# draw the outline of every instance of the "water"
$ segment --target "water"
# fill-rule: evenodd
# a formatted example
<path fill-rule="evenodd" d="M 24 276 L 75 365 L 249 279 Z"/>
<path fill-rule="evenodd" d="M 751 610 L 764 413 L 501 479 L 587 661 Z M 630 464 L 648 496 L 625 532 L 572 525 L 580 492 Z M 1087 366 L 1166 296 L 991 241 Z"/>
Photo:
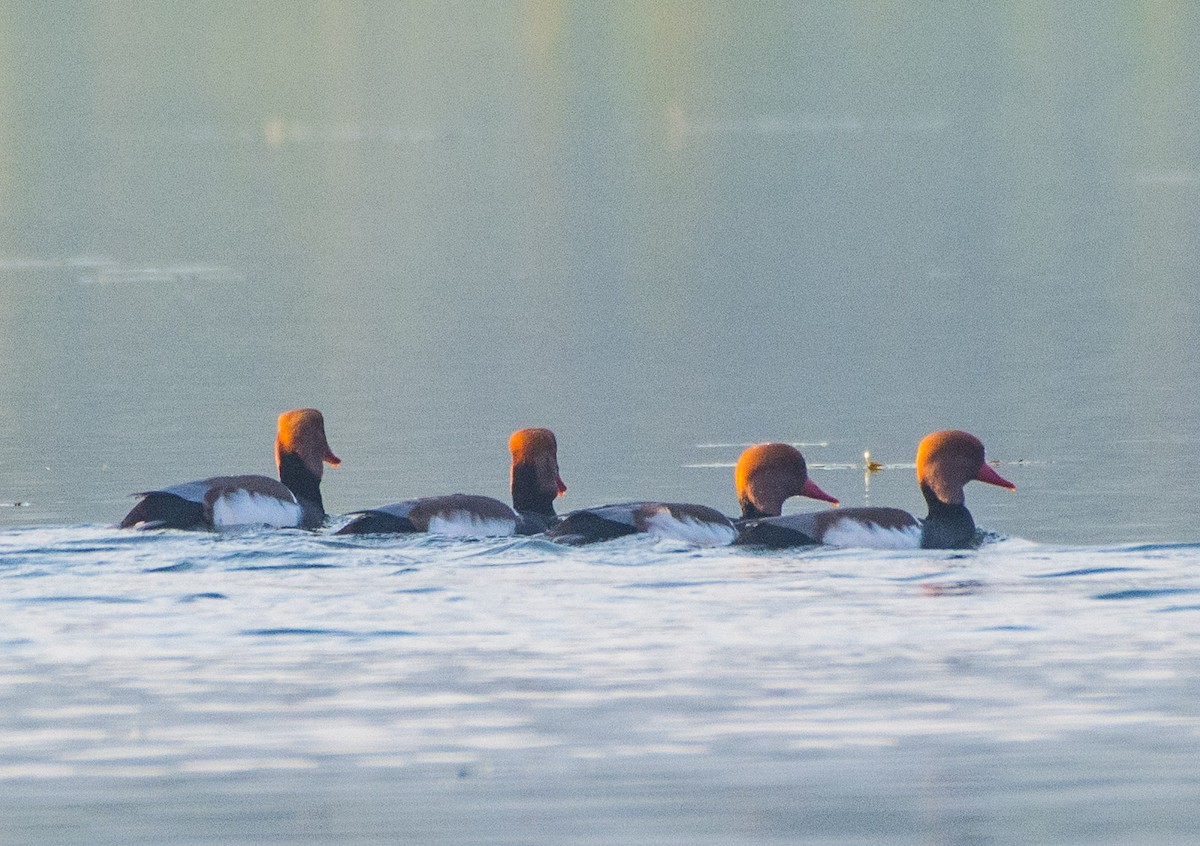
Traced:
<path fill-rule="evenodd" d="M 366 3 L 0 0 L 0 634 L 0 842 L 948 842 L 1176 842 L 1195 839 L 1196 454 L 1200 445 L 1200 311 L 1197 11 L 1183 4 L 1003 3 L 947 10 L 943 4 L 647 2 Z M 568 508 L 649 496 L 736 510 L 729 468 L 747 442 L 801 442 L 818 484 L 847 503 L 922 508 L 910 462 L 926 432 L 954 426 L 979 434 L 1019 494 L 971 485 L 967 499 L 978 522 L 1008 539 L 969 555 L 832 551 L 766 555 L 638 542 L 571 552 L 535 542 L 347 542 L 295 533 L 191 537 L 115 533 L 131 492 L 219 473 L 271 472 L 274 417 L 296 406 L 319 406 L 342 464 L 323 483 L 331 513 L 452 490 L 507 497 L 507 434 L 533 424 L 557 431 Z M 888 467 L 865 475 L 864 450 Z"/>
<path fill-rule="evenodd" d="M 430 842 L 915 842 L 1184 842 L 1196 832 L 1197 669 L 1200 664 L 1200 548 L 1193 544 L 1068 548 L 1007 539 L 971 553 L 701 550 L 643 537 L 579 551 L 537 540 L 351 539 L 302 534 L 142 535 L 80 526 L 10 531 L 3 535 L 4 628 L 0 683 L 4 824 L 10 842 L 393 842 L 402 836 Z"/>
<path fill-rule="evenodd" d="M 1023 495 L 974 503 L 989 526 L 1052 543 L 1192 540 L 1200 500 L 1188 459 L 1200 440 L 1196 349 L 1200 262 L 1188 233 L 1200 228 L 1194 11 L 1178 5 L 1098 10 L 1076 2 L 954 11 L 931 5 L 765 3 L 735 16 L 724 3 L 512 2 L 489 6 L 290 2 L 200 4 L 184 14 L 169 0 L 90 5 L 1 3 L 0 192 L 0 500 L 32 503 L 3 524 L 109 522 L 123 512 L 128 492 L 219 472 L 270 471 L 271 420 L 285 407 L 320 406 L 345 469 L 327 482 L 335 511 L 457 488 L 504 495 L 506 434 L 523 425 L 548 425 L 559 433 L 574 506 L 648 496 L 734 507 L 727 473 L 696 470 L 696 444 L 775 440 L 827 442 L 809 458 L 842 464 L 869 450 L 886 462 L 910 461 L 921 436 L 947 426 L 975 431 L 996 458 L 1039 462 L 1015 476 Z M 877 480 L 876 501 L 919 507 L 907 472 Z M 833 491 L 855 505 L 857 477 Z"/>

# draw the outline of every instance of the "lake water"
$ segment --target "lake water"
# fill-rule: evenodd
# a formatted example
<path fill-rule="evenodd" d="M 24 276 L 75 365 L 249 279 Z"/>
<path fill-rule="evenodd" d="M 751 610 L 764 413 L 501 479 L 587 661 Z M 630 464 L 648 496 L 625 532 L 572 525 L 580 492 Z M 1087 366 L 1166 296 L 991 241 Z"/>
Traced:
<path fill-rule="evenodd" d="M 869 843 L 1186 842 L 1199 830 L 1196 704 L 1200 681 L 1200 545 L 1155 545 L 1070 548 L 1006 540 L 971 553 L 699 550 L 647 538 L 571 550 L 544 541 L 350 540 L 294 532 L 196 536 L 77 527 L 10 530 L 1 536 L 4 629 L 0 654 L 0 775 L 5 843 L 346 843 L 856 842 Z"/>
<path fill-rule="evenodd" d="M 0 605 L 0 842 L 938 842 L 1178 842 L 1197 839 L 1197 715 L 1200 391 L 1200 260 L 1200 13 L 1185 4 L 1004 3 L 954 9 L 931 3 L 568 2 L 77 4 L 0 1 Z M 745 443 L 800 442 L 819 484 L 844 502 L 921 508 L 910 462 L 921 435 L 948 426 L 977 433 L 1020 492 L 967 488 L 976 521 L 1006 538 L 973 554 L 698 550 L 643 539 L 582 551 L 524 542 L 354 541 L 286 532 L 209 537 L 115 532 L 133 491 L 224 472 L 271 472 L 275 415 L 297 405 L 321 407 L 341 468 L 326 473 L 325 502 L 336 513 L 412 496 L 461 490 L 506 497 L 508 432 L 537 424 L 557 431 L 568 508 L 641 497 L 702 502 L 733 513 L 732 463 Z M 864 450 L 888 467 L 865 475 Z"/>

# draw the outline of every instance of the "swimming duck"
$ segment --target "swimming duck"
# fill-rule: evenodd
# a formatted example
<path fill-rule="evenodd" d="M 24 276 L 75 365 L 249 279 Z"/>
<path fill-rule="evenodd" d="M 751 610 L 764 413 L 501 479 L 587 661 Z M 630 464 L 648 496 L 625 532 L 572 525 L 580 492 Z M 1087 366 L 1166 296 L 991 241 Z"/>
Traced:
<path fill-rule="evenodd" d="M 211 530 L 247 525 L 316 528 L 324 522 L 325 514 L 320 488 L 324 463 L 337 467 L 341 462 L 328 446 L 322 414 L 315 408 L 289 410 L 279 416 L 275 451 L 279 480 L 259 475 L 218 476 L 136 494 L 142 498 L 119 524 L 121 528 L 170 528 L 188 530 Z"/>
<path fill-rule="evenodd" d="M 508 442 L 512 459 L 510 478 L 512 507 L 491 497 L 461 493 L 415 498 L 355 513 L 349 522 L 334 534 L 420 533 L 424 532 L 471 537 L 537 534 L 543 531 L 555 521 L 554 501 L 568 490 L 561 478 L 557 460 L 557 441 L 552 431 L 545 428 L 526 428 L 513 433 Z"/>

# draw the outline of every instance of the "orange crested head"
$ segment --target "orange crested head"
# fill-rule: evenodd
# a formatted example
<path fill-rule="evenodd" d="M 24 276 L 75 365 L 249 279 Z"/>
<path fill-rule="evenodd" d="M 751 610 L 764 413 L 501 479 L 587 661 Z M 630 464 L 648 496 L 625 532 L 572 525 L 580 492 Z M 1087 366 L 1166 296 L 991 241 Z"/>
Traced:
<path fill-rule="evenodd" d="M 518 511 L 536 511 L 542 513 L 553 513 L 553 500 L 566 493 L 567 489 L 561 477 L 557 457 L 557 440 L 551 429 L 537 427 L 518 430 L 510 436 L 509 446 L 512 457 L 510 480 L 514 506 Z"/>
<path fill-rule="evenodd" d="M 977 480 L 1014 490 L 1015 485 L 1002 477 L 986 463 L 984 445 L 977 437 L 961 430 L 941 430 L 928 435 L 919 443 L 916 459 L 917 479 L 922 488 L 933 493 L 940 502 L 952 504 L 962 504 L 965 498 L 963 489 L 967 482 Z"/>
<path fill-rule="evenodd" d="M 549 428 L 533 427 L 518 430 L 511 434 L 509 441 L 509 448 L 514 460 L 524 460 L 539 454 L 557 455 L 557 442 L 554 434 Z"/>
<path fill-rule="evenodd" d="M 744 518 L 781 515 L 784 500 L 792 496 L 804 496 L 837 504 L 838 500 L 822 490 L 808 478 L 806 462 L 799 450 L 789 444 L 779 443 L 765 443 L 752 446 L 743 452 L 735 467 L 735 488 Z"/>
<path fill-rule="evenodd" d="M 285 453 L 290 453 L 299 457 L 310 471 L 319 479 L 323 473 L 323 463 L 337 467 L 341 460 L 332 452 L 326 437 L 323 417 L 320 411 L 312 408 L 302 408 L 284 412 L 279 416 L 276 446 L 276 459 L 278 464 Z"/>

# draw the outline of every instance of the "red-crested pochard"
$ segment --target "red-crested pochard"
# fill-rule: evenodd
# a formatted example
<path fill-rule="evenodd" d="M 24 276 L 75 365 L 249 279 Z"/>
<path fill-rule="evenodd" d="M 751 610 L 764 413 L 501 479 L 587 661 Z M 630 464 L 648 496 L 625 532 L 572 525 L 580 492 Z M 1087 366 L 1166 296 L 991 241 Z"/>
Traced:
<path fill-rule="evenodd" d="M 320 489 L 324 462 L 337 467 L 341 463 L 328 446 L 322 414 L 314 408 L 289 410 L 279 416 L 275 451 L 280 481 L 261 475 L 220 476 L 176 485 L 138 494 L 142 499 L 120 522 L 120 528 L 169 528 L 189 530 L 209 530 L 248 525 L 315 528 L 324 523 L 325 515 Z"/>
<path fill-rule="evenodd" d="M 646 533 L 670 537 L 704 545 L 726 545 L 740 536 L 738 525 L 716 510 L 703 505 L 642 501 L 589 508 L 570 513 L 547 532 L 547 536 L 564 543 L 581 544 L 602 541 L 633 534 Z M 744 518 L 778 515 L 784 500 L 794 494 L 836 503 L 836 499 L 823 491 L 807 477 L 807 469 L 802 454 L 795 448 L 786 444 L 771 443 L 753 446 L 743 453 L 735 469 L 735 485 Z"/>
<path fill-rule="evenodd" d="M 804 543 L 896 548 L 958 549 L 977 546 L 976 526 L 965 504 L 964 487 L 969 481 L 976 480 L 1016 491 L 1015 485 L 1002 477 L 985 462 L 983 443 L 973 435 L 959 430 L 943 430 L 928 435 L 919 443 L 916 459 L 917 480 L 928 507 L 928 514 L 923 521 L 900 509 L 871 507 L 844 508 L 832 511 L 788 515 L 784 517 L 750 520 L 743 523 L 739 543 L 781 546 L 799 545 Z"/>
<path fill-rule="evenodd" d="M 765 443 L 749 447 L 741 454 L 735 467 L 735 486 L 742 514 L 735 524 L 739 533 L 734 543 L 781 547 L 811 545 L 815 542 L 791 524 L 792 519 L 836 513 L 828 511 L 781 516 L 784 502 L 792 496 L 802 496 L 838 505 L 838 500 L 825 492 L 809 478 L 804 457 L 794 446 L 782 443 Z"/>
<path fill-rule="evenodd" d="M 525 428 L 512 434 L 509 444 L 512 460 L 510 480 L 513 507 L 493 498 L 479 495 L 457 494 L 415 498 L 355 513 L 350 521 L 335 534 L 384 534 L 428 532 L 459 536 L 504 536 L 516 534 L 536 534 L 543 531 L 556 520 L 553 501 L 567 491 L 558 468 L 556 438 L 551 430 L 544 428 Z"/>

